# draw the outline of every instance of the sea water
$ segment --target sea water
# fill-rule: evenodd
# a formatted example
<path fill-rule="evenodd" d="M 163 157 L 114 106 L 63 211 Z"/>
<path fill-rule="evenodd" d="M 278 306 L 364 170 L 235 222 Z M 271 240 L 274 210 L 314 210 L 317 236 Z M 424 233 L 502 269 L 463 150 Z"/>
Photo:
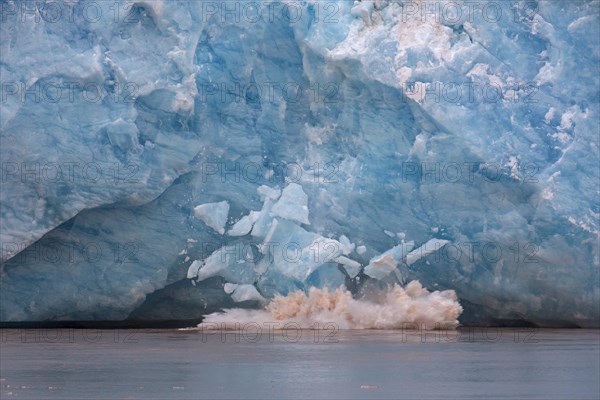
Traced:
<path fill-rule="evenodd" d="M 600 395 L 599 330 L 562 330 L 527 328 L 466 327 L 434 331 L 414 329 L 380 330 L 341 330 L 334 324 L 316 324 L 313 329 L 302 329 L 292 323 L 286 326 L 253 323 L 241 325 L 238 331 L 209 330 L 197 328 L 186 330 L 123 330 L 65 329 L 29 330 L 7 329 L 1 331 L 1 399 L 350 399 L 481 399 L 598 399 Z"/>

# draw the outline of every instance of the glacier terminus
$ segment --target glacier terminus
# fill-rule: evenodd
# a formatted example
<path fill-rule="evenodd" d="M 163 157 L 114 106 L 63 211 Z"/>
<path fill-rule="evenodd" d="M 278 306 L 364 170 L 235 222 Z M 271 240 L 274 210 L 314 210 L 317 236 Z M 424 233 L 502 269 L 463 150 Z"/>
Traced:
<path fill-rule="evenodd" d="M 0 4 L 0 162 L 1 322 L 54 321 L 192 320 L 230 308 L 282 310 L 283 296 L 294 294 L 305 299 L 334 293 L 346 305 L 384 289 L 418 304 L 436 305 L 441 317 L 464 324 L 522 324 L 544 327 L 599 327 L 600 309 L 599 3 L 594 1 L 332 1 L 119 1 L 37 2 L 2 0 Z M 339 294 L 345 287 L 354 298 Z"/>

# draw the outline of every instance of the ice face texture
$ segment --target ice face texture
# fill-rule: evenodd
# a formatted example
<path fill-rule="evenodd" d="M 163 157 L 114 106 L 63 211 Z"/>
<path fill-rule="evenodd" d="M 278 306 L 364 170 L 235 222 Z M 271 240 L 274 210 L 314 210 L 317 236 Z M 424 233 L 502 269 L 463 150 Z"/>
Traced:
<path fill-rule="evenodd" d="M 3 1 L 0 29 L 2 90 L 0 115 L 2 175 L 0 201 L 2 255 L 0 321 L 193 318 L 229 305 L 256 306 L 280 293 L 345 285 L 362 294 L 381 285 L 419 280 L 429 290 L 454 289 L 464 309 L 463 321 L 483 323 L 522 320 L 545 326 L 599 326 L 599 77 L 598 8 L 595 2 L 481 2 L 431 2 L 428 15 L 420 2 L 382 1 L 354 3 L 345 1 L 260 3 L 228 2 L 98 2 L 62 3 L 29 15 L 26 3 Z M 412 241 L 417 252 L 406 258 L 407 244 Z"/>

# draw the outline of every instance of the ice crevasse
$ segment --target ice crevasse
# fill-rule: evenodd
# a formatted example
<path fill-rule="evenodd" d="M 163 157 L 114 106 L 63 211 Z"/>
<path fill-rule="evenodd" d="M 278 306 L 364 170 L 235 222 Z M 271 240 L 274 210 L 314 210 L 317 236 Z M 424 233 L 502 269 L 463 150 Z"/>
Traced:
<path fill-rule="evenodd" d="M 0 29 L 0 72 L 2 76 L 0 230 L 2 247 L 0 321 L 191 319 L 227 308 L 268 308 L 271 299 L 301 291 L 312 297 L 344 286 L 358 298 L 383 289 L 402 296 L 426 296 L 447 305 L 448 315 L 466 323 L 529 323 L 541 326 L 598 326 L 600 310 L 599 189 L 599 9 L 596 1 L 481 2 L 480 9 L 465 1 L 438 1 L 430 14 L 426 2 L 386 1 L 306 1 L 281 1 L 278 9 L 261 2 L 238 3 L 232 12 L 226 2 L 178 2 L 164 1 L 55 3 L 64 13 L 20 16 L 22 1 L 3 1 Z M 345 307 L 356 300 L 342 295 L 336 305 Z M 97 19 L 81 11 L 97 6 Z"/>

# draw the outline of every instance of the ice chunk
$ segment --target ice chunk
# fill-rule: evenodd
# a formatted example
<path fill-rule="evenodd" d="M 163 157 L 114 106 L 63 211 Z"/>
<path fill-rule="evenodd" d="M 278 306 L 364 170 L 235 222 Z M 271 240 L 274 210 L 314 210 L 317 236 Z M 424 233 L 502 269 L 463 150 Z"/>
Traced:
<path fill-rule="evenodd" d="M 255 237 L 262 238 L 266 235 L 270 228 L 273 220 L 273 216 L 271 214 L 271 210 L 273 206 L 272 200 L 266 199 L 261 210 L 255 216 L 255 222 L 251 231 L 251 235 Z"/>
<path fill-rule="evenodd" d="M 220 234 L 224 234 L 225 230 L 224 228 L 227 221 L 229 210 L 229 203 L 226 201 L 222 201 L 217 203 L 208 203 L 196 206 L 194 209 L 194 213 L 195 217 L 203 221 L 208 226 L 215 230 Z"/>
<path fill-rule="evenodd" d="M 240 285 L 236 284 L 230 283 L 225 283 L 224 285 L 224 289 L 225 293 L 229 294 L 233 293 L 235 289 Z"/>
<path fill-rule="evenodd" d="M 264 297 L 259 293 L 254 285 L 248 284 L 243 284 L 245 285 L 240 285 L 235 288 L 231 296 L 232 300 L 236 302 L 250 301 L 251 300 L 263 302 L 265 301 Z"/>
<path fill-rule="evenodd" d="M 279 220 L 275 219 L 261 246 L 261 251 L 269 261 L 268 269 L 275 269 L 291 279 L 302 282 L 306 280 L 310 274 L 326 263 L 331 262 L 341 255 L 342 246 L 339 242 L 308 231 L 291 221 L 283 219 Z"/>
<path fill-rule="evenodd" d="M 351 253 L 354 249 L 355 248 L 355 244 L 350 242 L 350 241 L 345 235 L 341 235 L 339 239 L 339 243 L 341 244 L 342 248 L 342 254 L 347 255 Z"/>
<path fill-rule="evenodd" d="M 366 26 L 370 26 L 372 22 L 371 19 L 371 14 L 373 10 L 374 6 L 374 2 L 371 0 L 363 0 L 355 3 L 351 10 L 351 15 L 356 17 L 361 18 Z"/>
<path fill-rule="evenodd" d="M 243 236 L 249 234 L 253 226 L 257 219 L 261 216 L 261 212 L 251 211 L 248 216 L 244 216 L 238 221 L 237 221 L 227 233 L 230 236 Z"/>
<path fill-rule="evenodd" d="M 362 245 L 361 245 L 359 246 L 358 246 L 356 250 L 359 255 L 360 255 L 364 254 L 367 250 L 366 246 Z"/>
<path fill-rule="evenodd" d="M 203 264 L 201 260 L 194 260 L 190 266 L 189 266 L 187 274 L 187 279 L 192 279 L 197 277 L 200 269 Z"/>
<path fill-rule="evenodd" d="M 291 183 L 284 189 L 280 198 L 273 206 L 271 212 L 272 216 L 278 216 L 292 221 L 296 221 L 306 225 L 310 224 L 309 220 L 308 199 L 301 186 L 295 183 Z"/>
<path fill-rule="evenodd" d="M 425 244 L 409 253 L 406 257 L 406 265 L 411 265 L 412 264 L 421 258 L 439 250 L 445 245 L 450 242 L 449 240 L 437 239 L 431 239 L 425 243 Z"/>
<path fill-rule="evenodd" d="M 203 262 L 199 260 L 194 261 L 189 267 L 187 275 L 188 279 L 195 278 L 199 282 L 214 276 L 220 276 L 232 283 L 249 283 L 255 281 L 254 262 L 253 264 L 254 256 L 251 252 L 251 248 L 240 243 L 222 247 L 214 252 Z"/>
<path fill-rule="evenodd" d="M 335 259 L 336 263 L 337 262 L 344 265 L 344 268 L 350 277 L 353 278 L 357 276 L 360 271 L 361 267 L 360 263 L 356 261 L 343 256 L 340 256 Z"/>
<path fill-rule="evenodd" d="M 242 217 L 239 221 L 237 221 L 227 233 L 230 236 L 241 236 L 249 234 L 255 221 L 253 221 L 251 215 L 247 215 Z"/>
<path fill-rule="evenodd" d="M 275 201 L 281 196 L 281 190 L 278 188 L 273 188 L 265 185 L 261 185 L 261 186 L 257 188 L 257 191 L 260 196 L 262 201 L 264 201 L 268 199 Z"/>
<path fill-rule="evenodd" d="M 371 277 L 377 279 L 382 279 L 389 275 L 393 271 L 395 270 L 399 262 L 411 251 L 414 246 L 414 242 L 405 242 L 407 243 L 402 243 L 392 248 L 380 255 L 373 258 L 364 270 L 365 273 Z"/>

